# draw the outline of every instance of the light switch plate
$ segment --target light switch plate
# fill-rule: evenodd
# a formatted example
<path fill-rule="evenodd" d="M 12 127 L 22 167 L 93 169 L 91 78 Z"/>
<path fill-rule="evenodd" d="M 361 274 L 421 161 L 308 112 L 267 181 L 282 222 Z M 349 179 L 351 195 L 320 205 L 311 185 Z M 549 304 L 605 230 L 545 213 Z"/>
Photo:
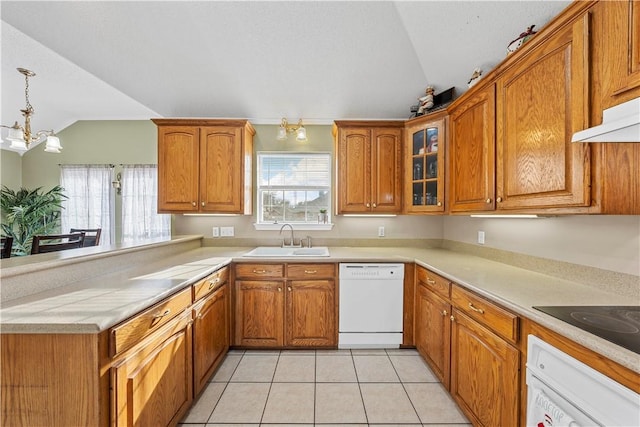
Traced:
<path fill-rule="evenodd" d="M 478 244 L 485 244 L 485 232 L 483 231 L 478 231 Z"/>
<path fill-rule="evenodd" d="M 212 227 L 212 236 L 215 237 L 220 237 L 220 228 L 218 227 Z"/>
<path fill-rule="evenodd" d="M 234 235 L 234 227 L 232 226 L 228 227 L 221 227 L 220 234 L 223 237 L 233 237 Z"/>
<path fill-rule="evenodd" d="M 384 237 L 385 235 L 385 227 L 383 226 L 379 226 L 378 229 L 378 237 Z"/>

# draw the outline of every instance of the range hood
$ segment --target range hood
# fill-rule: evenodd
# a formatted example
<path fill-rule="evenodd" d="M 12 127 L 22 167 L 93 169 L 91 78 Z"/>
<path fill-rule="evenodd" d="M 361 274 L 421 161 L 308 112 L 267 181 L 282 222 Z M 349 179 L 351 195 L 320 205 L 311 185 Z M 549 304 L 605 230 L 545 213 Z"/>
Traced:
<path fill-rule="evenodd" d="M 640 143 L 640 97 L 610 108 L 603 111 L 603 121 L 601 125 L 590 128 L 574 133 L 572 138 L 572 142 L 633 142 Z"/>

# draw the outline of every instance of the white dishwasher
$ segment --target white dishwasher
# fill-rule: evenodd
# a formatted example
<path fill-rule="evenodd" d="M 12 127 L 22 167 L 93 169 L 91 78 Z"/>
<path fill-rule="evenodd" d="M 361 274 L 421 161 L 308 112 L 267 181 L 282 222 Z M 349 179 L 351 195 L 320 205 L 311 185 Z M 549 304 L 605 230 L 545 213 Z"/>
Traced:
<path fill-rule="evenodd" d="M 339 271 L 339 348 L 398 348 L 402 342 L 403 328 L 403 301 L 404 263 L 341 263 Z"/>

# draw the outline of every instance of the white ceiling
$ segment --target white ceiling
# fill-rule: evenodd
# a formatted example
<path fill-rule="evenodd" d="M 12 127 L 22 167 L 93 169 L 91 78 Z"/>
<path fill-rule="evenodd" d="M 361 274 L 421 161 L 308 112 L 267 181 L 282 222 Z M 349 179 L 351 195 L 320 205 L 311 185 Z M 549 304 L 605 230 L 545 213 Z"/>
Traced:
<path fill-rule="evenodd" d="M 533 23 L 539 29 L 571 2 L 567 1 L 274 1 L 120 1 L 1 1 L 2 36 L 1 123 L 7 125 L 22 119 L 18 110 L 24 107 L 24 78 L 14 69 L 21 67 L 32 69 L 38 75 L 30 80 L 30 100 L 36 111 L 32 124 L 35 130 L 52 128 L 57 132 L 80 119 L 147 119 L 151 117 L 226 117 L 249 118 L 255 123 L 278 123 L 283 116 L 294 122 L 301 117 L 307 123 L 329 123 L 335 119 L 406 119 L 427 85 L 434 85 L 437 94 L 455 85 L 457 96 L 465 91 L 468 78 L 476 66 L 487 72 L 505 57 L 507 44 Z"/>

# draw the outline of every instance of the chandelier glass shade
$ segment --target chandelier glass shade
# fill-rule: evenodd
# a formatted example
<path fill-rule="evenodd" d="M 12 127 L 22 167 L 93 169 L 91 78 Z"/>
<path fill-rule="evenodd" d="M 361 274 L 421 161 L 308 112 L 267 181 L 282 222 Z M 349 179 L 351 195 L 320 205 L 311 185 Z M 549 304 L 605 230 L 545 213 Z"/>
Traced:
<path fill-rule="evenodd" d="M 287 140 L 287 133 L 295 133 L 296 137 L 296 141 L 301 142 L 306 142 L 307 140 L 306 130 L 303 125 L 301 118 L 297 125 L 289 125 L 286 118 L 282 118 L 282 120 L 277 133 L 277 140 Z"/>
<path fill-rule="evenodd" d="M 4 125 L 0 126 L 8 129 L 8 134 L 5 141 L 10 142 L 10 148 L 20 151 L 27 151 L 31 146 L 39 143 L 46 139 L 45 152 L 60 153 L 62 147 L 59 139 L 52 130 L 43 130 L 35 132 L 31 132 L 31 118 L 35 112 L 29 100 L 29 77 L 34 77 L 36 74 L 32 71 L 22 68 L 17 68 L 18 71 L 25 76 L 25 96 L 26 104 L 25 108 L 20 110 L 25 119 L 24 125 L 20 125 L 17 121 L 12 126 Z"/>

